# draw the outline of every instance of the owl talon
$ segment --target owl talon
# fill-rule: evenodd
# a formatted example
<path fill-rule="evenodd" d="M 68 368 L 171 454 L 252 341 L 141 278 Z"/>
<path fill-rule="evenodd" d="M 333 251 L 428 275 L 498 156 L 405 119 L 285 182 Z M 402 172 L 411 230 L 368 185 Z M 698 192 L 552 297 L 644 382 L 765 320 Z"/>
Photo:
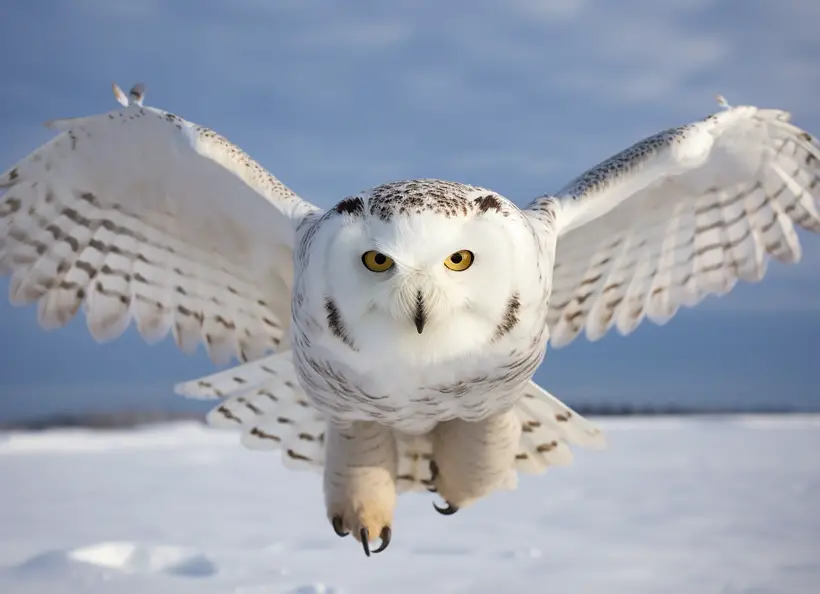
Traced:
<path fill-rule="evenodd" d="M 370 558 L 371 552 L 369 546 L 369 532 L 367 528 L 363 527 L 360 530 L 360 537 L 363 548 L 366 556 Z"/>
<path fill-rule="evenodd" d="M 339 516 L 334 516 L 332 520 L 332 526 L 335 533 L 340 537 L 345 537 L 349 535 L 349 532 L 345 531 L 343 527 L 343 519 Z"/>
<path fill-rule="evenodd" d="M 369 558 L 373 554 L 377 554 L 385 550 L 390 543 L 392 532 L 390 526 L 384 526 L 380 532 L 381 544 L 375 549 L 371 551 L 369 545 L 369 532 L 367 528 L 362 527 L 359 534 L 364 552 Z"/>
<path fill-rule="evenodd" d="M 390 526 L 384 526 L 380 533 L 381 543 L 378 548 L 372 551 L 375 554 L 379 553 L 385 550 L 389 545 L 391 540 L 392 532 Z"/>
<path fill-rule="evenodd" d="M 432 493 L 438 493 L 438 489 L 435 485 L 435 482 L 440 478 L 440 470 L 438 465 L 434 460 L 430 460 L 429 467 L 431 475 L 430 482 L 433 483 L 433 487 L 428 488 L 428 491 Z M 445 501 L 448 507 L 441 508 L 433 504 L 434 508 L 443 515 L 451 515 L 457 512 L 459 508 L 448 501 Z"/>
<path fill-rule="evenodd" d="M 447 516 L 455 514 L 459 509 L 458 507 L 448 502 L 444 502 L 447 503 L 447 507 L 441 508 L 434 503 L 433 504 L 434 509 L 439 513 Z"/>
<path fill-rule="evenodd" d="M 435 486 L 435 482 L 439 475 L 439 469 L 437 464 L 434 460 L 430 460 L 429 464 L 429 468 L 430 474 L 429 484 L 432 485 L 427 487 L 428 492 L 437 493 L 438 491 L 437 487 Z"/>

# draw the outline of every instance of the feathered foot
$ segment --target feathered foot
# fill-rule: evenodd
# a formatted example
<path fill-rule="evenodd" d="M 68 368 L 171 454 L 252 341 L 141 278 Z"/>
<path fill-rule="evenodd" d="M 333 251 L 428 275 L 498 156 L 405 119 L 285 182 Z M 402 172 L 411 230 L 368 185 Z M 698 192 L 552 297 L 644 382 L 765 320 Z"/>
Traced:
<path fill-rule="evenodd" d="M 396 496 L 395 480 L 397 461 L 396 448 L 392 430 L 372 422 L 358 422 L 345 427 L 329 424 L 327 434 L 327 454 L 324 479 L 327 514 L 334 532 L 342 538 L 350 534 L 360 542 L 367 556 L 384 551 L 390 543 L 392 535 L 392 522 Z M 382 540 L 377 548 L 370 550 L 371 543 L 378 539 Z"/>
<path fill-rule="evenodd" d="M 436 511 L 443 515 L 451 515 L 495 490 L 514 486 L 516 479 L 514 464 L 521 433 L 521 423 L 514 411 L 508 411 L 477 422 L 470 422 L 458 419 L 441 423 L 432 431 L 433 449 L 433 458 L 430 464 L 431 481 L 435 491 L 445 500 L 446 508 L 433 504 Z"/>

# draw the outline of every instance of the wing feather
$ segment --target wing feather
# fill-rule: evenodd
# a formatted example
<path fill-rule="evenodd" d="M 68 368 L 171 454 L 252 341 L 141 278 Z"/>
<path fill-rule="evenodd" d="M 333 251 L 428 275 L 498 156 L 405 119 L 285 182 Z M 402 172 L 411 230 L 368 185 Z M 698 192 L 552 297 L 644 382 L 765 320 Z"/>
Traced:
<path fill-rule="evenodd" d="M 820 146 L 808 133 L 790 123 L 788 113 L 745 106 L 727 109 L 700 122 L 665 131 L 636 144 L 585 173 L 555 195 L 537 198 L 528 209 L 534 219 L 550 208 L 558 223 L 558 237 L 549 320 L 553 347 L 568 344 L 584 329 L 589 340 L 601 339 L 614 325 L 622 335 L 631 333 L 646 317 L 660 325 L 672 318 L 681 307 L 693 307 L 708 295 L 725 295 L 741 280 L 755 283 L 764 277 L 768 258 L 791 264 L 801 259 L 801 247 L 796 228 L 820 232 Z"/>
<path fill-rule="evenodd" d="M 215 362 L 225 363 L 234 355 L 245 361 L 277 347 L 285 339 L 290 319 L 293 237 L 297 223 L 316 208 L 299 198 L 240 149 L 216 133 L 167 112 L 134 103 L 101 115 L 51 122 L 61 133 L 0 176 L 0 273 L 11 276 L 8 299 L 16 305 L 38 304 L 38 322 L 48 330 L 66 325 L 83 306 L 90 334 L 100 342 L 119 337 L 133 320 L 144 340 L 154 343 L 171 333 L 181 349 L 190 353 L 202 342 Z"/>

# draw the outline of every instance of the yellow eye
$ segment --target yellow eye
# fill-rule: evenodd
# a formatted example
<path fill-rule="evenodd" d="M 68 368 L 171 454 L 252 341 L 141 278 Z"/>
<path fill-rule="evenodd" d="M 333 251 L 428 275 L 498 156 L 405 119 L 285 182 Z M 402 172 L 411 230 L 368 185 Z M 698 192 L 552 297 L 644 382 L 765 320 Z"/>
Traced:
<path fill-rule="evenodd" d="M 393 266 L 394 262 L 391 258 L 379 252 L 372 250 L 365 252 L 362 256 L 362 261 L 366 268 L 374 272 L 384 272 L 388 270 Z"/>
<path fill-rule="evenodd" d="M 447 268 L 453 271 L 463 271 L 469 268 L 472 264 L 474 260 L 474 254 L 468 250 L 462 250 L 452 254 L 445 259 L 444 264 Z"/>

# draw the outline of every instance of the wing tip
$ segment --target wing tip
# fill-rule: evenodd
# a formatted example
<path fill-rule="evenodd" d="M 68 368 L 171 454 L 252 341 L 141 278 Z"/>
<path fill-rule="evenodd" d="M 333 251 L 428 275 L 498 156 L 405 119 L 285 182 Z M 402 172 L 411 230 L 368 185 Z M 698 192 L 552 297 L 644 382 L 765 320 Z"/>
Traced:
<path fill-rule="evenodd" d="M 115 98 L 118 103 L 124 107 L 126 107 L 130 104 L 127 96 L 121 88 L 114 82 L 112 85 L 112 90 Z"/>
<path fill-rule="evenodd" d="M 731 106 L 723 95 L 718 93 L 715 97 L 719 107 L 723 109 L 731 109 L 732 106 Z"/>
<path fill-rule="evenodd" d="M 146 93 L 145 88 L 145 83 L 139 82 L 134 84 L 130 90 L 129 95 L 131 102 L 139 106 L 142 106 L 145 98 Z"/>
<path fill-rule="evenodd" d="M 562 332 L 558 328 L 556 332 L 551 332 L 549 339 L 549 343 L 551 347 L 555 349 L 559 349 L 564 347 L 571 343 L 575 337 L 566 332 Z"/>
<path fill-rule="evenodd" d="M 132 86 L 128 94 L 127 95 L 117 83 L 112 83 L 112 91 L 117 102 L 124 107 L 127 107 L 132 104 L 142 106 L 145 98 L 145 83 L 139 82 Z"/>

